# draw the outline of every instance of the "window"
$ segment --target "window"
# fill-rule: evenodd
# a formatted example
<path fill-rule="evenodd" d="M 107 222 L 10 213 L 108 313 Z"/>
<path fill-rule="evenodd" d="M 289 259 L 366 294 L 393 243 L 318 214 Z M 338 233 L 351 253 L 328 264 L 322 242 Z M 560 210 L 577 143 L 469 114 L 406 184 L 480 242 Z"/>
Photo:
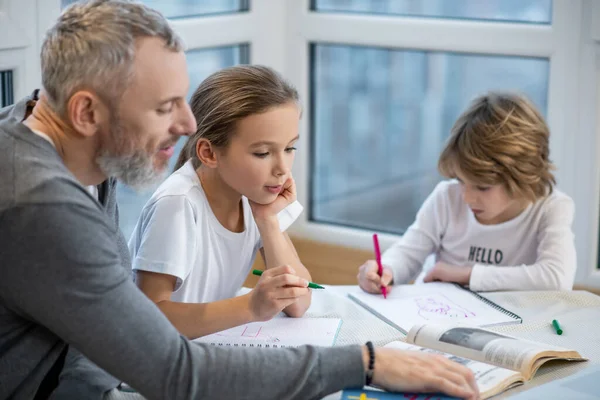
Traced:
<path fill-rule="evenodd" d="M 492 0 L 483 2 L 472 0 L 380 0 L 368 2 L 355 0 L 299 0 L 288 3 L 288 36 L 286 44 L 288 49 L 287 75 L 299 88 L 304 110 L 299 148 L 294 168 L 299 200 L 307 210 L 290 230 L 292 235 L 312 240 L 372 250 L 370 234 L 374 231 L 383 232 L 379 239 L 384 248 L 395 242 L 413 220 L 423 201 L 440 179 L 437 170 L 437 159 L 456 117 L 474 97 L 494 89 L 519 91 L 531 98 L 546 116 L 551 130 L 551 157 L 558 168 L 556 172 L 559 188 L 575 198 L 577 213 L 574 229 L 576 238 L 588 233 L 578 227 L 583 219 L 580 208 L 592 213 L 576 182 L 582 170 L 575 165 L 579 146 L 572 133 L 580 127 L 582 106 L 596 102 L 581 98 L 581 88 L 594 81 L 589 73 L 590 64 L 581 62 L 582 32 L 589 32 L 591 8 L 585 1 L 545 0 Z M 580 240 L 577 244 L 582 263 L 595 261 L 596 253 L 585 250 L 591 246 Z M 589 141 L 587 129 L 580 142 Z"/>
<path fill-rule="evenodd" d="M 552 0 L 431 0 L 427 1 L 419 0 L 380 0 L 374 1 L 352 0 L 313 0 L 311 6 L 313 10 L 321 12 L 334 12 L 365 13 L 422 17 L 452 18 L 459 19 L 473 19 L 493 21 L 503 21 L 537 23 L 551 23 Z"/>
<path fill-rule="evenodd" d="M 180 0 L 142 0 L 146 5 L 159 11 L 167 18 L 177 18 L 219 14 L 240 12 L 249 10 L 249 0 L 204 0 L 200 1 Z"/>
<path fill-rule="evenodd" d="M 202 49 L 187 51 L 186 55 L 190 78 L 190 90 L 188 94 L 188 100 L 202 81 L 209 75 L 223 68 L 239 64 L 249 64 L 249 57 L 250 46 L 246 44 L 241 45 L 221 47 L 208 49 Z"/>
<path fill-rule="evenodd" d="M 475 96 L 494 89 L 515 90 L 525 93 L 542 111 L 546 111 L 549 68 L 548 58 L 518 57 L 425 51 L 401 50 L 343 45 L 313 44 L 311 54 L 312 67 L 311 88 L 312 96 L 310 218 L 317 221 L 401 234 L 413 221 L 420 206 L 441 178 L 437 172 L 437 158 L 456 118 Z"/>
<path fill-rule="evenodd" d="M 14 103 L 13 75 L 12 70 L 6 70 L 4 71 L 0 71 L 0 108 L 8 106 Z"/>
<path fill-rule="evenodd" d="M 188 97 L 189 99 L 200 83 L 210 74 L 220 69 L 237 64 L 247 64 L 249 61 L 249 45 L 239 45 L 206 49 L 191 50 L 187 52 L 187 59 L 190 78 L 190 90 Z M 139 194 L 129 187 L 119 183 L 117 194 L 119 209 L 120 227 L 126 239 L 129 239 L 144 205 L 157 187 L 150 188 Z M 171 172 L 186 138 L 181 138 L 176 147 L 176 153 L 171 159 L 167 170 Z"/>
<path fill-rule="evenodd" d="M 167 18 L 185 18 L 192 17 L 248 11 L 249 7 L 249 0 L 204 0 L 200 1 L 180 0 L 146 0 L 141 1 L 148 6 L 161 12 Z M 63 8 L 80 0 L 61 0 L 61 6 Z"/>

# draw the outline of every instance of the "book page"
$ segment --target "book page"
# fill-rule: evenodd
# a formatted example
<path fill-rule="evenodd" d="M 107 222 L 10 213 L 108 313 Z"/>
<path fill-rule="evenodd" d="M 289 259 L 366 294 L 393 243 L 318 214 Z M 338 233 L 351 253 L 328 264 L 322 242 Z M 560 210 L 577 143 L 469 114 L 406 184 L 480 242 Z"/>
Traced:
<path fill-rule="evenodd" d="M 330 346 L 334 344 L 339 329 L 341 325 L 341 320 L 337 318 L 287 318 L 276 318 L 263 322 L 257 322 L 246 324 L 209 335 L 194 340 L 194 342 L 207 343 L 217 345 L 229 345 L 247 347 L 261 347 L 265 348 L 294 347 L 305 345 Z"/>
<path fill-rule="evenodd" d="M 349 294 L 350 298 L 401 331 L 408 332 L 414 324 L 438 321 L 464 322 L 472 325 L 487 326 L 521 322 L 477 298 L 473 293 L 449 283 L 436 282 L 432 283 L 409 285 L 394 285 L 386 300 L 380 294 L 369 294 L 359 289 Z"/>
<path fill-rule="evenodd" d="M 464 325 L 422 324 L 413 327 L 406 338 L 407 342 L 421 346 L 435 349 L 459 356 L 521 372 L 525 379 L 529 379 L 533 371 L 534 360 L 544 353 L 550 352 L 556 353 L 573 353 L 568 349 L 534 342 L 494 332 L 474 326 Z"/>
<path fill-rule="evenodd" d="M 480 393 L 482 399 L 488 398 L 523 382 L 523 378 L 519 372 L 513 371 L 500 367 L 457 356 L 451 354 L 398 341 L 394 341 L 383 347 L 397 348 L 402 350 L 417 351 L 432 354 L 439 354 L 470 369 L 474 374 Z"/>

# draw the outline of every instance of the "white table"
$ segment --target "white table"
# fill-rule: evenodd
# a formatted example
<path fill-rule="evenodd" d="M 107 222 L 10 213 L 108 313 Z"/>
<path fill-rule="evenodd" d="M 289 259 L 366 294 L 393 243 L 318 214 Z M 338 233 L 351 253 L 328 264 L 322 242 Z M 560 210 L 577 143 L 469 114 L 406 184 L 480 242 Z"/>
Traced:
<path fill-rule="evenodd" d="M 555 379 L 568 376 L 593 364 L 600 364 L 600 297 L 584 291 L 570 292 L 507 292 L 485 293 L 485 297 L 518 314 L 523 318 L 523 325 L 510 325 L 492 328 L 493 330 L 519 337 L 577 350 L 585 357 L 589 358 L 589 362 L 577 363 L 554 362 L 540 368 L 532 380 L 524 385 L 511 389 L 493 399 L 502 399 Z M 382 346 L 392 341 L 402 339 L 404 335 L 350 300 L 347 296 L 348 291 L 356 290 L 357 286 L 327 286 L 326 290 L 318 291 L 314 289 L 312 305 L 306 313 L 306 317 L 322 317 L 341 318 L 343 322 L 335 345 L 362 344 L 371 339 L 377 346 Z M 144 398 L 140 394 L 124 393 L 114 390 L 106 396 L 106 400 L 140 400 Z M 551 319 L 559 319 L 564 331 L 562 336 L 556 335 L 550 324 Z M 336 400 L 341 398 L 341 393 L 326 396 L 326 400 Z"/>
<path fill-rule="evenodd" d="M 600 297 L 585 291 L 553 292 L 501 292 L 483 293 L 484 296 L 522 317 L 524 324 L 500 326 L 488 329 L 523 338 L 577 350 L 590 361 L 586 362 L 552 362 L 540 368 L 532 380 L 524 385 L 518 386 L 495 397 L 494 400 L 508 398 L 512 395 L 558 378 L 566 377 L 593 364 L 600 364 Z M 347 298 L 347 293 L 352 290 L 356 290 L 356 286 L 330 286 L 326 293 L 319 294 L 312 302 L 316 305 L 309 310 L 310 316 L 318 316 L 323 315 L 339 317 L 344 321 L 336 345 L 363 343 L 370 339 L 377 345 L 384 345 L 405 336 Z M 564 331 L 562 336 L 557 335 L 550 324 L 553 318 L 559 320 Z M 326 400 L 340 400 L 340 394 L 326 396 Z"/>

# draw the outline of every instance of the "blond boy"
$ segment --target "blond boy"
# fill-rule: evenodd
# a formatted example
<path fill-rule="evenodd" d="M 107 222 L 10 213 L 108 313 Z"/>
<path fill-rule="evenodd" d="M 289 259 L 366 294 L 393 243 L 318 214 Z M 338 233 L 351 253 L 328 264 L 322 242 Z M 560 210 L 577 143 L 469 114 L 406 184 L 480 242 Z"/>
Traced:
<path fill-rule="evenodd" d="M 439 281 L 460 283 L 476 291 L 516 290 L 572 290 L 576 266 L 576 255 L 572 228 L 574 205 L 572 199 L 555 188 L 554 167 L 549 158 L 549 130 L 542 116 L 526 98 L 512 94 L 490 93 L 476 99 L 454 124 L 449 139 L 440 157 L 438 167 L 442 175 L 452 180 L 440 182 L 420 209 L 414 222 L 399 241 L 383 254 L 384 273 L 381 278 L 377 275 L 377 265 L 372 259 L 359 268 L 358 280 L 361 287 L 368 292 L 379 293 L 382 286 L 409 282 L 421 272 L 424 261 L 432 253 L 435 258 L 435 266 L 423 275 L 423 282 Z"/>

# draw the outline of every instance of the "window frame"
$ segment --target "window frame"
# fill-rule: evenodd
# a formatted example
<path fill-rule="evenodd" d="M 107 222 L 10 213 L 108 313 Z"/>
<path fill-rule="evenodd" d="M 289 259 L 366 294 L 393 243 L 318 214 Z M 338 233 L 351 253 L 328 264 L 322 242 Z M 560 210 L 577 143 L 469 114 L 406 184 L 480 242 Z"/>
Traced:
<path fill-rule="evenodd" d="M 377 11 L 365 11 L 345 9 L 324 9 L 320 11 L 318 9 L 318 0 L 310 0 L 309 3 L 310 10 L 321 13 L 359 14 L 360 15 L 379 15 L 400 16 L 412 18 L 413 17 L 426 18 L 451 19 L 467 21 L 469 20 L 487 22 L 503 22 L 527 24 L 545 24 L 547 25 L 552 23 L 552 0 L 550 0 L 550 21 L 541 21 L 498 19 L 482 17 L 452 16 L 447 17 L 433 14 L 425 14 L 392 12 L 389 13 Z"/>
<path fill-rule="evenodd" d="M 600 288 L 600 2 L 585 1 L 581 24 L 581 37 L 579 48 L 578 66 L 573 69 L 578 79 L 577 97 L 578 117 L 574 124 L 575 128 L 569 138 L 575 151 L 571 154 L 572 179 L 571 192 L 565 190 L 575 201 L 575 212 L 574 229 L 578 263 L 576 282 L 582 286 L 596 289 Z"/>

